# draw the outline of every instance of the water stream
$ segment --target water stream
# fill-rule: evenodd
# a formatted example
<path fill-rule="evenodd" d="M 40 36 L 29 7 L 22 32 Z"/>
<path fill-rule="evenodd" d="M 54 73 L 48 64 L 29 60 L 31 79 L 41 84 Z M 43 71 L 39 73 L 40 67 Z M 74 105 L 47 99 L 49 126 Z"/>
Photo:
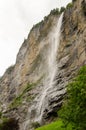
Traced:
<path fill-rule="evenodd" d="M 45 109 L 45 108 L 49 107 L 48 106 L 49 92 L 51 92 L 55 83 L 54 79 L 56 75 L 56 73 L 58 69 L 57 63 L 56 61 L 57 53 L 59 45 L 61 32 L 61 28 L 62 22 L 63 14 L 62 14 L 59 19 L 57 25 L 54 29 L 54 30 L 51 34 L 50 39 L 51 43 L 50 44 L 50 50 L 48 56 L 48 68 L 47 66 L 48 70 L 48 76 L 44 86 L 45 86 L 41 94 L 41 96 L 40 100 L 37 105 L 38 105 L 37 114 L 37 120 L 41 122 L 42 116 Z"/>
<path fill-rule="evenodd" d="M 49 46 L 50 44 L 48 57 L 47 59 L 48 65 L 47 67 L 48 71 L 48 75 L 45 82 L 44 81 L 44 85 L 43 89 L 38 97 L 35 99 L 37 103 L 30 108 L 28 112 L 29 113 L 28 117 L 29 116 L 27 121 L 26 121 L 24 126 L 24 130 L 27 130 L 28 126 L 29 125 L 31 121 L 30 120 L 30 115 L 31 111 L 35 109 L 36 111 L 35 117 L 33 121 L 33 122 L 37 122 L 41 123 L 44 111 L 48 106 L 49 100 L 49 93 L 53 91 L 53 87 L 55 84 L 55 79 L 54 81 L 57 72 L 58 70 L 58 68 L 56 60 L 58 49 L 60 41 L 61 29 L 62 22 L 63 16 L 63 14 L 60 15 L 62 16 L 60 16 L 58 21 L 57 24 L 53 30 L 53 33 L 52 31 L 50 35 L 50 39 L 49 42 L 50 40 Z"/>

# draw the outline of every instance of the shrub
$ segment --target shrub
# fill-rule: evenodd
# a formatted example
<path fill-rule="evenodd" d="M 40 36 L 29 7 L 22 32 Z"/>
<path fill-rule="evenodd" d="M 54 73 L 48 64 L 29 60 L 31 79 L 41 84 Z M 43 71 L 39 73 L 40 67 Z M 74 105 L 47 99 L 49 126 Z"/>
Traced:
<path fill-rule="evenodd" d="M 58 15 L 59 13 L 59 9 L 57 8 L 52 10 L 51 10 L 50 14 L 54 15 Z"/>
<path fill-rule="evenodd" d="M 0 125 L 0 130 L 19 130 L 18 120 L 13 119 L 15 118 L 7 119 L 7 118 L 4 120 L 3 121 Z"/>
<path fill-rule="evenodd" d="M 61 7 L 60 12 L 61 13 L 65 11 L 65 7 Z"/>
<path fill-rule="evenodd" d="M 71 123 L 73 127 L 73 129 L 78 130 L 86 130 L 86 66 L 85 66 L 81 68 L 79 72 L 77 77 L 75 78 L 73 82 L 70 83 L 67 87 L 67 93 L 68 93 L 66 97 L 66 99 L 59 114 L 60 114 L 60 116 L 63 120 L 65 127 L 69 124 Z"/>
<path fill-rule="evenodd" d="M 0 112 L 0 119 L 2 116 L 2 112 Z"/>
<path fill-rule="evenodd" d="M 9 75 L 13 70 L 15 66 L 13 65 L 11 65 L 6 71 Z"/>
<path fill-rule="evenodd" d="M 82 12 L 83 10 L 85 17 L 86 15 L 86 1 L 84 0 L 82 2 Z"/>
<path fill-rule="evenodd" d="M 35 129 L 41 126 L 40 125 L 38 122 L 34 122 L 33 124 L 32 122 L 32 125 Z"/>
<path fill-rule="evenodd" d="M 76 0 L 72 0 L 72 2 L 78 1 Z"/>
<path fill-rule="evenodd" d="M 72 0 L 72 2 L 76 2 L 78 0 Z"/>
<path fill-rule="evenodd" d="M 68 9 L 72 8 L 73 7 L 73 3 L 68 3 L 66 7 Z"/>

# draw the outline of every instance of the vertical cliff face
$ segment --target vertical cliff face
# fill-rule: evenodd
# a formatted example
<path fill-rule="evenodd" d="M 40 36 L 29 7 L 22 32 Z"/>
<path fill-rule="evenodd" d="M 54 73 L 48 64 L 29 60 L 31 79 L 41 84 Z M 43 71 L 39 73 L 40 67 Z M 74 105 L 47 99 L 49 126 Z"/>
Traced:
<path fill-rule="evenodd" d="M 86 65 L 86 15 L 85 13 L 86 9 L 83 9 L 86 4 L 86 1 L 84 0 L 77 0 L 76 2 L 75 0 L 73 7 L 65 11 L 62 29 L 62 32 L 61 43 L 60 43 L 58 55 L 59 63 L 61 70 L 65 70 L 65 73 L 68 73 L 67 76 L 71 78 L 72 78 L 72 75 L 76 74 L 76 70 L 80 68 L 80 66 L 84 65 L 85 63 Z M 66 78 L 66 74 L 65 75 Z"/>
<path fill-rule="evenodd" d="M 48 36 L 51 31 L 52 33 L 52 28 L 54 27 L 56 22 L 58 18 L 58 16 L 53 16 L 53 15 L 51 16 L 43 22 L 41 22 L 41 24 L 35 26 L 31 31 L 28 37 L 24 42 L 21 47 L 17 56 L 16 64 L 15 65 L 8 68 L 4 75 L 1 79 L 1 88 L 3 89 L 5 86 L 6 95 L 4 91 L 4 93 L 5 95 L 2 94 L 1 98 L 2 96 L 3 101 L 8 100 L 9 96 L 12 96 L 8 93 L 12 91 L 13 91 L 14 97 L 18 95 L 22 90 L 24 86 L 28 83 L 35 83 L 39 78 L 43 76 L 43 75 L 46 71 L 47 68 L 42 64 L 47 64 L 46 62 L 47 52 L 48 54 L 47 49 L 49 45 L 49 40 Z M 8 91 L 6 89 L 7 87 Z"/>
<path fill-rule="evenodd" d="M 51 14 L 45 18 L 45 20 L 33 27 L 28 37 L 23 43 L 18 53 L 15 65 L 8 68 L 4 75 L 3 76 L 0 80 L 0 110 L 4 117 L 9 117 L 9 118 L 13 117 L 19 121 L 20 129 L 21 130 L 27 130 L 30 125 L 30 130 L 31 128 L 31 124 L 36 121 L 43 124 L 46 120 L 48 121 L 53 119 L 60 107 L 62 103 L 64 96 L 66 92 L 65 87 L 68 83 L 77 74 L 77 70 L 83 65 L 86 64 L 86 1 L 84 0 L 77 0 L 73 3 L 73 7 L 67 9 L 64 13 L 62 23 L 61 32 L 60 41 L 57 51 L 56 49 L 57 55 L 53 55 L 53 60 L 51 56 L 52 52 L 52 48 L 56 40 L 57 33 L 56 35 L 57 25 L 60 15 L 56 14 L 57 13 Z M 49 70 L 49 66 L 50 62 L 52 63 L 54 58 L 57 59 L 55 63 L 58 69 L 52 69 L 56 71 L 55 74 L 53 81 L 55 81 L 53 87 L 49 88 L 49 92 L 44 90 L 49 87 L 50 81 L 48 80 L 48 76 L 52 70 Z M 38 109 L 38 108 L 35 109 L 36 104 L 40 104 L 39 105 L 41 111 L 43 104 L 39 103 L 42 97 L 42 96 L 46 91 L 46 94 L 43 100 L 45 100 L 45 106 L 48 104 L 47 108 L 45 107 L 43 109 L 42 113 L 41 122 L 40 121 L 35 119 Z M 57 46 L 54 47 L 57 48 Z M 53 72 L 51 75 L 52 76 Z M 50 60 L 49 59 L 50 56 Z"/>

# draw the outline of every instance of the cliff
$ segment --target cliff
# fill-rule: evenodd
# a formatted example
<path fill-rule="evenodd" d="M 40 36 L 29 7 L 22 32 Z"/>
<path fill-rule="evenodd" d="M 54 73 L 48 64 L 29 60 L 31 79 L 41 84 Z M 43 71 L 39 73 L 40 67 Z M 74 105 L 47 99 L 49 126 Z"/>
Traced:
<path fill-rule="evenodd" d="M 21 130 L 28 130 L 32 129 L 29 125 L 28 121 L 29 122 L 33 124 L 36 120 L 35 121 L 37 110 L 37 101 L 38 103 L 41 99 L 42 93 L 43 92 L 45 88 L 45 84 L 47 77 L 49 69 L 48 68 L 48 60 L 51 50 L 51 44 L 53 44 L 52 37 L 56 27 L 58 21 L 60 16 L 60 14 L 56 13 L 52 13 L 47 17 L 45 17 L 44 21 L 34 26 L 30 32 L 30 33 L 28 37 L 23 43 L 21 47 L 17 56 L 15 65 L 8 68 L 3 76 L 0 80 L 0 110 L 2 114 L 2 117 L 9 118 L 13 118 L 18 121 L 19 126 Z M 76 0 L 71 7 L 65 10 L 62 23 L 60 41 L 59 46 L 57 52 L 56 61 L 58 68 L 56 72 L 55 81 L 55 87 L 52 88 L 52 90 L 49 90 L 44 99 L 48 102 L 48 107 L 44 107 L 43 112 L 42 118 L 40 123 L 42 124 L 55 118 L 57 112 L 60 108 L 65 94 L 66 94 L 66 90 L 65 87 L 74 77 L 77 73 L 78 69 L 82 66 L 86 64 L 86 0 Z M 47 88 L 49 83 L 47 83 L 46 86 Z M 49 97 L 47 99 L 46 96 L 47 96 Z M 46 101 L 45 104 L 47 104 Z"/>

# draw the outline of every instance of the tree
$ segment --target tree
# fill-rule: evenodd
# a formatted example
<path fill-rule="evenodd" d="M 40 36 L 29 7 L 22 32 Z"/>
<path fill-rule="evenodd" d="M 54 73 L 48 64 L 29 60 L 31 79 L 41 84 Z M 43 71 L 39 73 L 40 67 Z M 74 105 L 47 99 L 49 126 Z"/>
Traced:
<path fill-rule="evenodd" d="M 62 119 L 64 123 L 65 127 L 69 124 L 72 124 L 73 128 L 73 129 L 78 130 L 86 130 L 86 66 L 85 66 L 81 68 L 79 72 L 77 77 L 75 78 L 73 82 L 70 83 L 67 87 L 67 93 L 66 100 L 65 100 L 61 110 L 60 111 L 60 116 Z"/>
<path fill-rule="evenodd" d="M 66 7 L 67 9 L 71 9 L 73 7 L 73 3 L 71 2 L 72 3 L 68 3 Z"/>
<path fill-rule="evenodd" d="M 61 13 L 65 11 L 65 7 L 61 7 L 60 12 Z"/>

